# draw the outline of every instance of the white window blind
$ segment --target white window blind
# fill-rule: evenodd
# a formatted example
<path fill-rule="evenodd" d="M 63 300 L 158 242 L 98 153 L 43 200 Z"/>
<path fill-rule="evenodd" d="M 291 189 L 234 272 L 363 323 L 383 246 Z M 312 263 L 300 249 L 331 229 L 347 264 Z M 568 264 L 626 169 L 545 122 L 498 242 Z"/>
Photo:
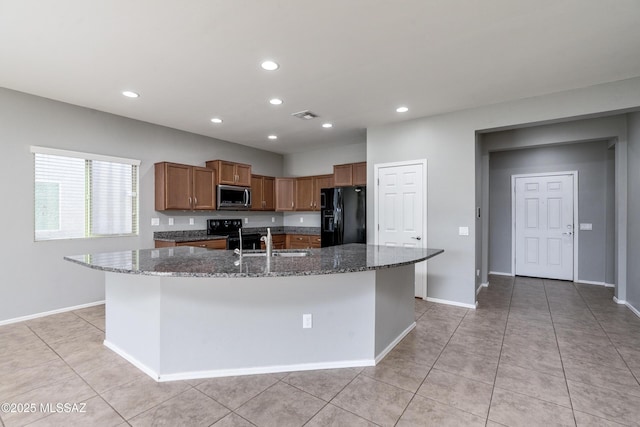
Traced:
<path fill-rule="evenodd" d="M 110 236 L 138 235 L 138 168 L 140 161 L 38 147 L 31 147 L 34 157 L 34 233 L 36 241 L 43 240 L 83 238 Z"/>

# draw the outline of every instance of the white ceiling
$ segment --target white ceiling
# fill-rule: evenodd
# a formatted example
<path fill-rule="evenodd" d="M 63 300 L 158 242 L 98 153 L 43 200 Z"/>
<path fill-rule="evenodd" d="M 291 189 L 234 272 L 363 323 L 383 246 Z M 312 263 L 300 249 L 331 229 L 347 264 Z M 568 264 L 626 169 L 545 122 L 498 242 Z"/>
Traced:
<path fill-rule="evenodd" d="M 0 86 L 15 90 L 280 153 L 304 151 L 327 145 L 363 142 L 366 127 L 640 76 L 640 0 L 273 0 L 0 0 Z M 305 122 L 289 115 L 308 108 L 321 118 Z M 275 72 L 264 72 L 258 64 L 270 57 L 282 66 Z M 142 96 L 134 100 L 121 96 L 122 89 L 138 91 Z M 286 103 L 275 108 L 267 102 L 272 97 L 281 97 Z M 223 125 L 214 125 L 208 120 L 216 115 L 225 119 Z M 399 115 L 394 109 L 403 104 L 411 110 Z M 325 120 L 335 124 L 329 131 L 320 127 Z M 280 136 L 276 142 L 266 140 L 271 132 Z"/>

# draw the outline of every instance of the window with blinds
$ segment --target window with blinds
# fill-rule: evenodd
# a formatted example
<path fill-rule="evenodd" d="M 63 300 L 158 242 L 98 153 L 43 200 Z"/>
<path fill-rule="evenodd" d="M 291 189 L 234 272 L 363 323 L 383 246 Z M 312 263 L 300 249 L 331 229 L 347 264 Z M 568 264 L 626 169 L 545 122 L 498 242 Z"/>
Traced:
<path fill-rule="evenodd" d="M 39 147 L 30 147 L 34 157 L 34 235 L 36 241 L 46 240 L 138 235 L 138 169 L 140 162 L 136 160 L 118 158 Z"/>

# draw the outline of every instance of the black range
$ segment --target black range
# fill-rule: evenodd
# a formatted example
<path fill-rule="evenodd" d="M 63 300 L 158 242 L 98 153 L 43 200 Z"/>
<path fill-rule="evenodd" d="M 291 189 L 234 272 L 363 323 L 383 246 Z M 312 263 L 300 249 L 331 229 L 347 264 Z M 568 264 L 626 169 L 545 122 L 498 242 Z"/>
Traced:
<path fill-rule="evenodd" d="M 227 236 L 227 248 L 232 250 L 240 247 L 240 235 L 242 231 L 242 219 L 209 219 L 207 222 L 207 234 L 212 235 Z M 246 234 L 242 233 L 242 249 L 260 249 L 260 234 L 256 233 L 252 233 Z"/>

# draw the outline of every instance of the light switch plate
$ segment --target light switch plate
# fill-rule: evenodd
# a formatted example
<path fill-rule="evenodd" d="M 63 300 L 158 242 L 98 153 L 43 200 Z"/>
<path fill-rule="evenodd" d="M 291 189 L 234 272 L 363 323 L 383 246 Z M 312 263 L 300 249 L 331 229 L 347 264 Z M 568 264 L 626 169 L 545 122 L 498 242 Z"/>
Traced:
<path fill-rule="evenodd" d="M 244 219 L 244 224 L 248 224 L 249 223 L 249 219 L 250 218 L 246 217 Z"/>
<path fill-rule="evenodd" d="M 168 225 L 174 225 L 174 218 L 168 218 Z"/>
<path fill-rule="evenodd" d="M 312 314 L 303 314 L 303 328 L 312 328 Z"/>
<path fill-rule="evenodd" d="M 189 218 L 189 225 L 194 225 L 195 223 L 195 222 L 194 218 Z"/>
<path fill-rule="evenodd" d="M 468 236 L 469 234 L 469 227 L 459 227 L 459 235 L 462 236 Z"/>
<path fill-rule="evenodd" d="M 158 218 L 152 218 L 151 221 L 151 226 L 159 226 L 160 224 L 160 219 Z"/>

